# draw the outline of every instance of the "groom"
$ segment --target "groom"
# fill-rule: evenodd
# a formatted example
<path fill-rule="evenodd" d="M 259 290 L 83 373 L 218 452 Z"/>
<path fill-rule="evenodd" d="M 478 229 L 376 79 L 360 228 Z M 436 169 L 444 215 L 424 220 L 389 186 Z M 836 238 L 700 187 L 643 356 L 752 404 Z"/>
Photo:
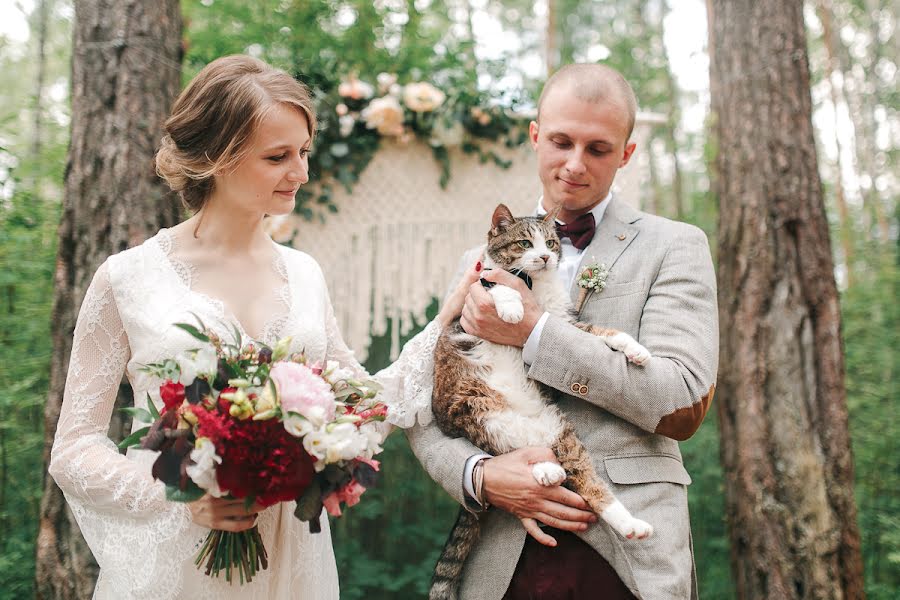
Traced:
<path fill-rule="evenodd" d="M 461 599 L 602 598 L 680 599 L 696 597 L 686 486 L 692 481 L 683 467 L 677 440 L 688 439 L 700 425 L 714 396 L 718 339 L 715 277 L 706 236 L 693 226 L 642 213 L 609 192 L 617 170 L 627 164 L 636 146 L 630 140 L 637 104 L 631 87 L 617 71 L 599 64 L 565 66 L 546 82 L 530 135 L 544 192 L 536 211 L 541 214 L 560 206 L 562 253 L 558 275 L 570 286 L 573 300 L 579 299 L 578 275 L 589 265 L 603 265 L 609 270 L 603 289 L 589 294 L 581 307 L 579 320 L 626 331 L 652 352 L 653 358 L 642 367 L 629 364 L 623 354 L 612 350 L 601 340 L 541 311 L 522 280 L 494 269 L 485 278 L 515 288 L 522 294 L 526 314 L 519 324 L 507 324 L 498 318 L 490 295 L 477 283 L 472 287 L 460 320 L 465 331 L 493 342 L 523 347 L 524 366 L 531 378 L 562 392 L 558 405 L 592 455 L 598 473 L 632 514 L 654 526 L 654 536 L 644 540 L 623 540 L 603 520 L 598 522 L 578 495 L 562 487 L 541 487 L 532 478 L 530 464 L 554 458 L 550 449 L 530 448 L 491 458 L 465 440 L 447 438 L 433 425 L 408 430 L 411 446 L 430 475 L 470 511 L 484 511 L 481 538 L 464 566 Z M 468 253 L 461 264 L 471 265 L 480 249 Z M 549 527 L 537 528 L 533 519 Z"/>

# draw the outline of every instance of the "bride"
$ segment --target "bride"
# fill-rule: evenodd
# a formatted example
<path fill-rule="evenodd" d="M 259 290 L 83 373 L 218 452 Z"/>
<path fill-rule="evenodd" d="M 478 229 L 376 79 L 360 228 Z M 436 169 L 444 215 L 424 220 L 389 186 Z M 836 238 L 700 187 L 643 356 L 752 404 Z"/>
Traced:
<path fill-rule="evenodd" d="M 180 195 L 193 217 L 170 229 L 165 229 L 139 246 L 109 257 L 96 273 L 84 299 L 75 330 L 65 393 L 49 470 L 63 492 L 101 569 L 94 598 L 212 599 L 249 598 L 335 600 L 339 596 L 337 574 L 326 515 L 321 517 L 322 533 L 314 534 L 293 516 L 294 502 L 262 509 L 208 496 L 187 505 L 165 500 L 164 485 L 150 476 L 155 453 L 134 448 L 123 457 L 106 434 L 123 372 L 133 387 L 136 407 L 146 407 L 148 398 L 161 407 L 157 382 L 140 367 L 193 347 L 193 338 L 171 324 L 191 320 L 194 313 L 225 338 L 228 324 L 235 324 L 245 336 L 265 344 L 292 335 L 293 351 L 303 350 L 312 360 L 333 360 L 362 372 L 339 333 L 321 269 L 309 255 L 275 244 L 262 229 L 264 216 L 291 213 L 298 188 L 308 181 L 308 155 L 317 124 L 308 90 L 287 74 L 248 56 L 220 57 L 202 70 L 176 100 L 157 159 L 158 171 Z M 434 322 L 408 344 L 397 362 L 377 375 L 396 424 L 411 425 L 417 406 L 429 406 L 433 349 L 441 328 L 459 314 L 468 286 L 479 276 L 474 269 L 459 284 Z M 241 587 L 207 576 L 192 561 L 210 528 L 239 532 L 257 524 L 270 557 L 269 568 Z"/>

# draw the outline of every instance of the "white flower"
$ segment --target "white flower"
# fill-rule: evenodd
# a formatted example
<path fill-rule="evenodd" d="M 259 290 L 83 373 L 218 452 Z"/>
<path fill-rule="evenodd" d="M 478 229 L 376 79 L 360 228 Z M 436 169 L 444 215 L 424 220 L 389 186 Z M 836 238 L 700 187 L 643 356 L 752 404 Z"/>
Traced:
<path fill-rule="evenodd" d="M 463 141 L 464 133 L 464 129 L 462 125 L 459 121 L 454 121 L 449 125 L 441 118 L 434 126 L 432 130 L 431 140 L 434 145 L 449 147 L 459 146 Z"/>
<path fill-rule="evenodd" d="M 349 109 L 346 104 L 342 103 L 340 103 L 335 107 L 335 111 L 338 116 L 341 117 L 347 115 L 349 111 Z"/>
<path fill-rule="evenodd" d="M 354 127 L 356 123 L 356 118 L 352 115 L 346 114 L 339 117 L 339 132 L 342 137 L 347 137 L 351 134 Z"/>
<path fill-rule="evenodd" d="M 327 464 L 350 460 L 362 455 L 368 448 L 368 437 L 364 434 L 352 423 L 340 423 L 329 428 L 325 444 L 325 460 Z"/>
<path fill-rule="evenodd" d="M 308 454 L 317 460 L 314 465 L 317 472 L 323 470 L 325 466 L 324 460 L 325 456 L 327 440 L 327 435 L 323 429 L 319 429 L 308 432 L 303 438 L 303 445 Z"/>
<path fill-rule="evenodd" d="M 333 386 L 341 382 L 343 382 L 354 377 L 354 373 L 352 369 L 345 367 L 340 367 L 340 364 L 336 361 L 327 361 L 325 369 L 323 373 L 323 378 Z"/>
<path fill-rule="evenodd" d="M 427 82 L 419 82 L 407 84 L 404 89 L 403 96 L 404 103 L 412 111 L 420 113 L 433 111 L 441 105 L 445 99 L 445 94 Z"/>
<path fill-rule="evenodd" d="M 372 100 L 366 108 L 362 111 L 361 116 L 368 129 L 376 129 L 381 135 L 388 136 L 400 136 L 403 132 L 403 109 L 398 100 L 390 95 Z"/>
<path fill-rule="evenodd" d="M 302 438 L 314 430 L 314 426 L 310 421 L 302 416 L 295 413 L 290 413 L 283 419 L 283 425 L 288 433 L 298 438 Z"/>
<path fill-rule="evenodd" d="M 370 422 L 360 426 L 359 430 L 366 438 L 367 444 L 365 452 L 359 454 L 367 458 L 371 458 L 376 454 L 380 453 L 383 449 L 380 444 L 383 442 L 383 438 L 382 434 L 378 428 L 376 423 Z"/>
<path fill-rule="evenodd" d="M 377 75 L 377 81 L 379 90 L 383 93 L 390 89 L 397 81 L 397 74 L 382 72 Z"/>
<path fill-rule="evenodd" d="M 186 386 L 190 385 L 199 376 L 205 376 L 212 377 L 217 373 L 218 358 L 215 351 L 212 347 L 207 346 L 195 351 L 189 351 L 181 354 L 175 359 L 179 366 L 180 372 L 179 382 Z"/>
<path fill-rule="evenodd" d="M 221 464 L 222 458 L 216 452 L 214 443 L 206 437 L 198 437 L 195 443 L 195 447 L 190 454 L 190 458 L 195 464 L 186 467 L 186 473 L 199 487 L 215 497 L 220 497 L 226 494 L 219 487 L 216 477 L 216 465 Z"/>

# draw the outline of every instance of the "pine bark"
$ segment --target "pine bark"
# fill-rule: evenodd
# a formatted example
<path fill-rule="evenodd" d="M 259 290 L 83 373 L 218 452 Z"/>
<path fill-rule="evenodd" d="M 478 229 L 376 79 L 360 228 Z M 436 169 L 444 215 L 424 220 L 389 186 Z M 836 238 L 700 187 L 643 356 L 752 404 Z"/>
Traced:
<path fill-rule="evenodd" d="M 811 115 L 810 80 L 801 2 L 776 0 L 714 0 L 710 1 L 711 95 L 718 146 L 714 182 L 720 205 L 718 271 L 720 318 L 731 326 L 722 329 L 719 380 L 721 451 L 726 480 L 726 502 L 734 577 L 739 598 L 864 598 L 859 533 L 853 491 L 853 466 L 849 440 L 839 305 L 821 182 L 818 173 Z"/>
<path fill-rule="evenodd" d="M 53 350 L 49 393 L 45 409 L 44 466 L 48 463 L 62 401 L 74 327 L 81 302 L 95 270 L 110 255 L 142 242 L 161 228 L 178 222 L 179 204 L 155 173 L 154 157 L 161 135 L 161 126 L 180 87 L 180 69 L 182 24 L 178 0 L 76 0 L 73 33 L 71 140 L 66 170 L 62 220 L 60 225 L 52 321 Z M 46 472 L 36 556 L 36 598 L 46 599 L 91 598 L 98 568 L 60 491 Z M 111 428 L 121 430 L 122 422 Z"/>

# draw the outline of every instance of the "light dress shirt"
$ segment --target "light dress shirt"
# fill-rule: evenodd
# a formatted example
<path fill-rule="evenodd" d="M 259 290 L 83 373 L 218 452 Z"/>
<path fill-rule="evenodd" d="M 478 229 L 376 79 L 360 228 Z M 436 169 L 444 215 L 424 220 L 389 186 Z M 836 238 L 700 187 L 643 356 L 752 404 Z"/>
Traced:
<path fill-rule="evenodd" d="M 561 257 L 557 271 L 558 276 L 566 285 L 566 289 L 571 288 L 583 257 L 584 251 L 576 248 L 568 237 L 561 237 L 560 242 Z M 523 361 L 530 365 L 533 361 L 538 350 L 540 337 L 549 314 L 545 311 L 536 324 L 523 347 Z M 463 486 L 467 496 L 477 503 L 472 476 L 475 463 L 482 458 L 491 458 L 489 454 L 482 453 L 473 455 L 467 459 L 464 470 L 463 481 Z M 595 225 L 598 228 L 612 197 L 611 190 L 608 195 L 590 211 L 594 215 Z M 539 216 L 545 215 L 547 211 L 543 208 L 541 196 L 534 215 Z"/>

